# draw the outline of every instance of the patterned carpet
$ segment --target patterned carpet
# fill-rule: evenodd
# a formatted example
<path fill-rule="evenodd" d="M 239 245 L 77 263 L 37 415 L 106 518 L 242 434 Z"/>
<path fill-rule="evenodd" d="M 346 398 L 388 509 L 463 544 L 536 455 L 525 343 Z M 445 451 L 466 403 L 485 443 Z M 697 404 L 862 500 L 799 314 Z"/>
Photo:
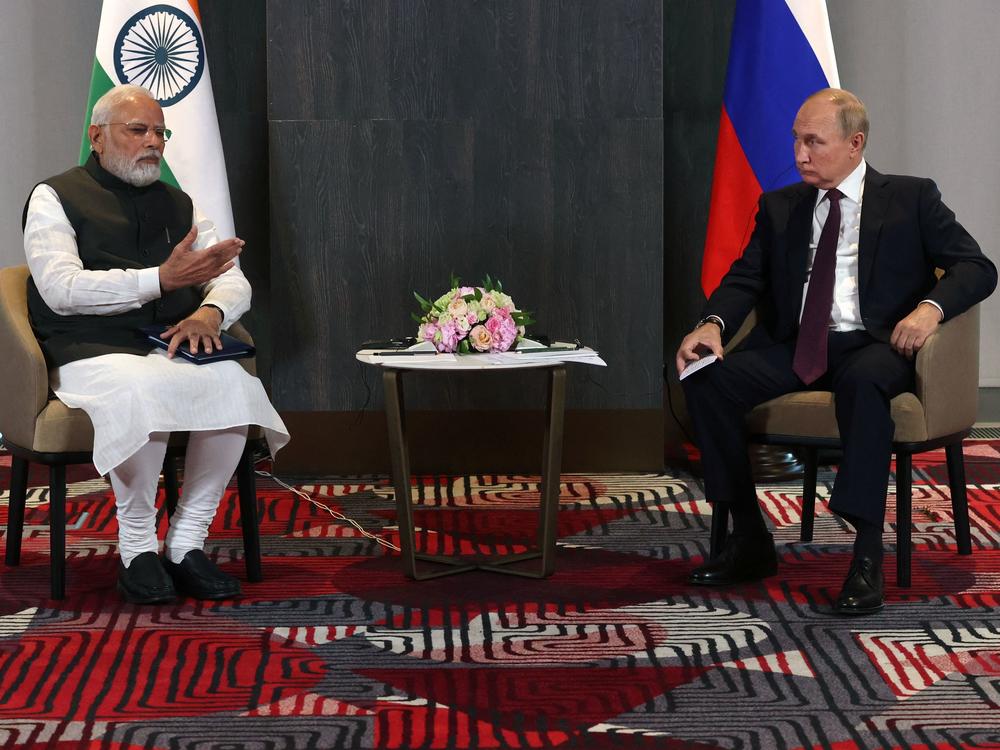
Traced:
<path fill-rule="evenodd" d="M 688 586 L 684 578 L 705 553 L 707 509 L 698 481 L 682 474 L 563 476 L 556 575 L 542 582 L 480 572 L 416 583 L 401 576 L 398 558 L 267 480 L 260 481 L 265 578 L 234 602 L 141 607 L 122 604 L 114 590 L 116 525 L 108 486 L 83 469 L 70 474 L 68 599 L 48 600 L 46 490 L 31 490 L 22 566 L 0 570 L 0 744 L 4 747 L 103 748 L 609 748 L 999 748 L 1000 730 L 1000 440 L 981 440 L 966 444 L 974 555 L 955 555 L 943 453 L 915 458 L 913 588 L 897 589 L 890 571 L 887 610 L 866 619 L 835 618 L 828 611 L 848 565 L 850 536 L 823 505 L 818 511 L 814 544 L 798 544 L 799 488 L 790 484 L 761 487 L 760 496 L 781 541 L 781 575 L 763 583 L 715 591 Z M 424 477 L 413 490 L 425 507 L 415 515 L 430 549 L 470 552 L 517 552 L 534 533 L 537 488 L 531 476 Z M 306 487 L 338 498 L 331 504 L 395 542 L 391 491 L 383 478 Z M 216 519 L 208 550 L 225 568 L 243 577 L 235 490 Z M 0 487 L 8 487 L 9 458 L 0 453 Z M 820 498 L 827 498 L 833 473 L 821 474 Z"/>

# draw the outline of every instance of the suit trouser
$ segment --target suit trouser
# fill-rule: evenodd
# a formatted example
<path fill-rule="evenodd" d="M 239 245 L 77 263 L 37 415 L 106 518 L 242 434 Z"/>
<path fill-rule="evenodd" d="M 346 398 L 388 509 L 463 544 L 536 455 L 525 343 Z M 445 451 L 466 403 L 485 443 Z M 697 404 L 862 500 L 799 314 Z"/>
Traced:
<path fill-rule="evenodd" d="M 844 453 L 834 485 L 830 508 L 841 516 L 857 517 L 881 526 L 884 518 L 894 427 L 890 412 L 890 399 L 913 388 L 914 363 L 864 331 L 830 332 L 828 342 L 828 371 L 815 383 L 807 387 L 792 371 L 795 340 L 735 351 L 682 381 L 701 457 L 705 478 L 706 498 L 712 502 L 755 504 L 756 496 L 748 453 L 745 415 L 757 405 L 783 394 L 804 390 L 831 390 L 835 396 L 836 416 Z"/>

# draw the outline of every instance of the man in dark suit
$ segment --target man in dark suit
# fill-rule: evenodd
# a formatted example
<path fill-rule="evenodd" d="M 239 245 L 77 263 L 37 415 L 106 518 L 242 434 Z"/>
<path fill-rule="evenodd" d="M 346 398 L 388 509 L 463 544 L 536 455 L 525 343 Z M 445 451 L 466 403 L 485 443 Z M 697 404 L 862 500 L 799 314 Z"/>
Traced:
<path fill-rule="evenodd" d="M 997 270 L 943 202 L 933 180 L 879 174 L 862 158 L 868 135 L 867 109 L 855 95 L 841 89 L 824 89 L 809 97 L 800 108 L 793 126 L 795 160 L 803 182 L 761 196 L 752 239 L 707 302 L 701 322 L 683 339 L 676 356 L 678 372 L 700 357 L 714 353 L 719 359 L 682 381 L 702 457 L 707 500 L 727 504 L 733 518 L 733 531 L 720 553 L 690 574 L 692 584 L 723 585 L 775 575 L 778 557 L 758 506 L 746 446 L 743 418 L 752 407 L 785 393 L 806 389 L 833 390 L 844 453 L 829 506 L 856 529 L 853 561 L 835 607 L 842 614 L 867 614 L 883 607 L 882 534 L 894 426 L 888 405 L 893 397 L 913 388 L 915 354 L 943 321 L 952 318 L 987 297 L 996 286 Z M 737 331 L 747 314 L 756 307 L 761 320 L 739 348 L 723 358 L 723 340 Z"/>

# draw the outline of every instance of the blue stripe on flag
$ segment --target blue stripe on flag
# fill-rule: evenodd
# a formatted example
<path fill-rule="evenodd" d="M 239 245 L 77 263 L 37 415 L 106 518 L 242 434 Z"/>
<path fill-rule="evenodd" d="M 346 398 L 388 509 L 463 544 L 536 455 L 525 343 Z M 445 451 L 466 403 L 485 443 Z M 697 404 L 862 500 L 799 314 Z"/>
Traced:
<path fill-rule="evenodd" d="M 794 166 L 792 128 L 797 110 L 808 95 L 827 86 L 828 82 L 816 56 L 784 0 L 737 0 L 728 65 L 724 99 L 726 108 L 747 158 L 764 192 L 799 181 L 799 176 Z"/>

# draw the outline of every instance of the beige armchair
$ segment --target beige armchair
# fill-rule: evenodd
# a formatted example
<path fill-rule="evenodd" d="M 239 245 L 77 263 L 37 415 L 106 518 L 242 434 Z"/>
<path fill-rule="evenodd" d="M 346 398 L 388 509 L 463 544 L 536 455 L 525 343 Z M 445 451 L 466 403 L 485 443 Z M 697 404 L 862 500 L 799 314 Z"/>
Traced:
<path fill-rule="evenodd" d="M 30 326 L 27 305 L 27 266 L 0 268 L 0 400 L 0 430 L 3 445 L 12 455 L 5 561 L 8 566 L 19 565 L 29 464 L 40 463 L 49 467 L 50 586 L 52 599 L 63 599 L 65 594 L 66 465 L 92 462 L 93 430 L 89 417 L 82 410 L 69 408 L 50 393 L 46 362 Z M 246 570 L 249 581 L 262 580 L 257 506 L 252 451 L 255 441 L 250 439 L 237 470 Z M 186 443 L 186 433 L 172 436 L 164 467 L 164 481 L 168 514 L 176 507 L 178 492 L 176 460 Z M 250 344 L 251 339 L 245 330 L 236 323 L 228 332 Z M 253 374 L 253 359 L 240 361 Z"/>
<path fill-rule="evenodd" d="M 901 394 L 891 401 L 891 412 L 895 427 L 893 450 L 896 456 L 897 584 L 906 588 L 911 582 L 912 454 L 945 447 L 958 554 L 972 554 L 962 445 L 976 419 L 978 399 L 979 306 L 946 322 L 928 340 L 917 355 L 915 392 Z M 839 434 L 836 421 L 833 394 L 828 391 L 802 391 L 778 397 L 756 407 L 746 418 L 752 442 L 796 447 L 800 449 L 805 467 L 801 535 L 802 541 L 812 541 L 815 502 L 818 448 L 839 448 Z M 720 549 L 725 533 L 728 515 L 717 506 L 713 511 L 712 549 Z M 733 348 L 750 329 L 754 321 L 749 319 L 728 346 Z"/>

